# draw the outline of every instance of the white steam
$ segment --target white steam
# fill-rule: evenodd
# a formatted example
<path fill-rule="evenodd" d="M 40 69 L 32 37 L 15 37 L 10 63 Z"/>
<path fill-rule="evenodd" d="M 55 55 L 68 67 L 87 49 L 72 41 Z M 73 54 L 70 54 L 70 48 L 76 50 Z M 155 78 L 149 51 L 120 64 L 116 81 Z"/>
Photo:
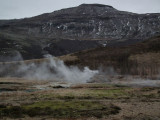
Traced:
<path fill-rule="evenodd" d="M 96 70 L 91 70 L 87 67 L 84 67 L 84 69 L 80 70 L 78 67 L 74 66 L 69 67 L 65 65 L 63 61 L 55 58 L 54 57 L 50 57 L 49 56 L 48 61 L 40 63 L 41 64 L 34 63 L 26 64 L 24 63 L 20 65 L 17 71 L 18 74 L 24 74 L 23 77 L 29 79 L 46 80 L 58 81 L 62 81 L 76 83 L 84 83 L 89 82 L 92 77 L 99 72 Z"/>
<path fill-rule="evenodd" d="M 1 62 L 0 65 L 0 77 L 21 77 L 26 79 L 35 80 L 47 80 L 55 82 L 59 82 L 76 83 L 84 83 L 88 82 L 103 83 L 120 85 L 133 86 L 142 86 L 142 87 L 146 86 L 155 87 L 159 87 L 160 85 L 160 80 L 152 80 L 139 78 L 141 77 L 135 78 L 131 75 L 126 76 L 124 75 L 118 75 L 115 71 L 113 67 L 101 68 L 98 70 L 90 70 L 87 66 L 82 69 L 80 69 L 76 66 L 66 66 L 63 61 L 51 56 L 46 55 L 48 56 L 45 56 L 47 60 L 41 60 L 18 62 L 4 62 L 6 63 Z M 6 57 L 10 59 L 7 61 L 15 61 L 20 60 L 22 59 L 21 54 L 17 52 L 16 56 L 12 58 L 13 57 Z M 0 60 L 5 60 L 6 58 L 1 57 L 4 58 Z"/>

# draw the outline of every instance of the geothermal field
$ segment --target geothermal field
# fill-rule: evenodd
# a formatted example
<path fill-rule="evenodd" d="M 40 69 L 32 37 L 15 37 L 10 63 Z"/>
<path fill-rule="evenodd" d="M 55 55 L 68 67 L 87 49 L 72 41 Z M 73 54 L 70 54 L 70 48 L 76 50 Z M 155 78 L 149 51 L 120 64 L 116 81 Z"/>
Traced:
<path fill-rule="evenodd" d="M 160 120 L 160 6 L 160 0 L 69 0 L 0 0 L 0 120 Z"/>
<path fill-rule="evenodd" d="M 59 119 L 66 120 L 70 119 L 87 120 L 97 120 L 101 119 L 108 120 L 116 120 L 120 119 L 129 120 L 142 120 L 140 119 L 149 120 L 151 119 L 156 120 L 160 119 L 160 80 L 150 80 L 145 78 L 141 78 L 137 76 L 120 75 L 113 70 L 114 69 L 109 67 L 107 71 L 97 70 L 91 70 L 87 67 L 81 68 L 73 66 L 66 66 L 63 61 L 58 58 L 53 57 L 49 57 L 41 60 L 36 60 L 16 62 L 1 63 L 1 68 L 0 89 L 0 119 L 5 120 L 10 120 L 14 119 L 21 120 L 26 120 L 30 119 L 37 120 L 48 120 Z"/>

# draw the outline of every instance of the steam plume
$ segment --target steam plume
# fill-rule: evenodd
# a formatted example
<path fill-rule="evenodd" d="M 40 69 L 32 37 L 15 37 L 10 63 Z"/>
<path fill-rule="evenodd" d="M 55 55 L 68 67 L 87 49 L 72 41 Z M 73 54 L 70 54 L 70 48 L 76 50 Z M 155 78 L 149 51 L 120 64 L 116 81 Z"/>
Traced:
<path fill-rule="evenodd" d="M 96 70 L 91 70 L 87 67 L 84 67 L 81 71 L 78 67 L 74 66 L 69 67 L 65 65 L 63 61 L 56 58 L 49 56 L 47 61 L 40 63 L 33 63 L 25 64 L 24 62 L 19 65 L 15 74 L 17 75 L 21 75 L 23 77 L 27 79 L 47 80 L 58 81 L 62 81 L 76 83 L 84 83 L 89 81 L 94 75 L 98 73 L 98 71 Z"/>

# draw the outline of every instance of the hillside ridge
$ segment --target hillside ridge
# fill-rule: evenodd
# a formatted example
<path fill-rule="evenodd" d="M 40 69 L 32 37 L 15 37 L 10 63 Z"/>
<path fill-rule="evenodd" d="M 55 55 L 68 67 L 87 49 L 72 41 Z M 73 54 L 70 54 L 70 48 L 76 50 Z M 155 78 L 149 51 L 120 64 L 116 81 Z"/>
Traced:
<path fill-rule="evenodd" d="M 12 20 L 0 20 L 0 44 L 1 42 L 0 55 L 5 56 L 12 54 L 12 51 L 17 51 L 21 53 L 24 59 L 33 59 L 42 58 L 46 54 L 50 54 L 56 56 L 64 55 L 83 50 L 99 47 L 107 44 L 108 46 L 113 45 L 127 45 L 136 43 L 155 36 L 160 35 L 160 13 L 148 14 L 139 14 L 117 10 L 111 6 L 98 4 L 83 4 L 76 7 L 62 9 L 51 13 L 47 13 L 37 16 L 29 18 L 20 19 Z"/>

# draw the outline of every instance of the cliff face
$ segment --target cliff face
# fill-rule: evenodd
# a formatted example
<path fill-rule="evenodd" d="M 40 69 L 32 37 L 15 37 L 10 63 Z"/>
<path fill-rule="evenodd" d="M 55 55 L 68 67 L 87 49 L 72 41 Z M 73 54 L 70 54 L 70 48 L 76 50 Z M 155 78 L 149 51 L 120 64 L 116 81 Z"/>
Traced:
<path fill-rule="evenodd" d="M 117 43 L 121 41 L 125 41 L 131 43 L 143 40 L 144 39 L 152 37 L 160 34 L 160 13 L 154 14 L 138 14 L 116 10 L 116 9 L 110 6 L 97 4 L 82 4 L 81 6 L 61 10 L 50 13 L 43 14 L 35 17 L 16 20 L 0 21 L 0 33 L 6 33 L 11 34 L 15 36 L 20 36 L 27 37 L 28 41 L 32 40 L 31 37 L 40 39 L 38 44 L 40 44 L 41 48 L 49 47 L 48 44 L 55 44 L 55 40 L 67 39 L 68 40 L 97 40 L 99 44 L 105 44 L 106 42 L 111 43 Z M 51 47 L 48 49 L 52 49 Z M 71 52 L 75 52 L 74 50 Z"/>

